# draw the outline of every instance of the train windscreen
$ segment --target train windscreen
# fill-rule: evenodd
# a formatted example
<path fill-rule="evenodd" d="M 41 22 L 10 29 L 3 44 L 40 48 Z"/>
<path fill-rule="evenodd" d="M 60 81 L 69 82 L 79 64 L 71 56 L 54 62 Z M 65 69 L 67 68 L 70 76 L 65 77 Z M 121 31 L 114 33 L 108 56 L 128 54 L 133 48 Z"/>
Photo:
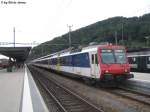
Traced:
<path fill-rule="evenodd" d="M 126 63 L 126 58 L 125 51 L 122 49 L 102 49 L 101 52 L 101 57 L 102 63 L 106 64 L 110 64 L 119 63 L 119 64 Z"/>
<path fill-rule="evenodd" d="M 124 50 L 119 50 L 121 49 L 117 50 L 119 49 L 115 50 L 114 49 L 114 54 L 116 59 L 116 63 L 126 63 L 126 55 Z"/>

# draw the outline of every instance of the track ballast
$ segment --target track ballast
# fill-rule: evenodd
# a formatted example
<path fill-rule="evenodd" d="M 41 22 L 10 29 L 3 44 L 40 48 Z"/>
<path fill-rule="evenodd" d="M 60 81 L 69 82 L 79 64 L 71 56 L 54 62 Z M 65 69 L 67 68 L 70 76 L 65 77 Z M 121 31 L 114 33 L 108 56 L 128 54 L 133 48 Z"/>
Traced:
<path fill-rule="evenodd" d="M 47 108 L 52 109 L 54 110 L 52 111 L 55 112 L 102 112 L 104 111 L 100 109 L 95 106 L 78 95 L 74 93 L 68 89 L 64 87 L 55 81 L 48 78 L 42 75 L 41 71 L 38 69 L 34 67 L 33 67 L 30 69 L 34 78 L 46 92 L 49 99 L 50 97 L 50 102 L 48 99 L 49 103 L 46 105 L 51 106 Z M 53 108 L 54 107 L 56 108 Z"/>

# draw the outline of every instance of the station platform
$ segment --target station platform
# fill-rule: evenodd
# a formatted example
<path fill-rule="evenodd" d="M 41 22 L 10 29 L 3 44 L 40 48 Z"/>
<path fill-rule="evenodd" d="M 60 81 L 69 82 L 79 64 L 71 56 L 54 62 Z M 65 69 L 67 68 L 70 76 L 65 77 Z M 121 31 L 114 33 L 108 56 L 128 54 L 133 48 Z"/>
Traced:
<path fill-rule="evenodd" d="M 24 68 L 18 69 L 13 69 L 13 71 L 8 73 L 6 69 L 0 69 L 0 107 L 0 112 L 48 112 L 48 110 L 45 104 L 43 99 L 40 94 L 39 90 L 38 90 L 34 81 L 32 77 L 30 72 L 26 66 Z M 133 73 L 135 77 L 131 80 L 140 80 L 150 82 L 150 73 L 137 73 L 133 72 Z"/>
<path fill-rule="evenodd" d="M 13 69 L 13 71 L 8 73 L 6 69 L 0 69 L 0 106 L 0 112 L 48 112 L 48 110 L 45 104 L 43 99 L 40 94 L 39 90 L 38 90 L 34 81 L 30 73 L 30 72 L 26 66 L 24 68 L 18 69 Z"/>
<path fill-rule="evenodd" d="M 135 75 L 134 76 L 133 80 L 137 80 L 138 82 L 138 80 L 148 82 L 150 82 L 150 73 L 142 73 L 136 72 L 130 72 Z"/>

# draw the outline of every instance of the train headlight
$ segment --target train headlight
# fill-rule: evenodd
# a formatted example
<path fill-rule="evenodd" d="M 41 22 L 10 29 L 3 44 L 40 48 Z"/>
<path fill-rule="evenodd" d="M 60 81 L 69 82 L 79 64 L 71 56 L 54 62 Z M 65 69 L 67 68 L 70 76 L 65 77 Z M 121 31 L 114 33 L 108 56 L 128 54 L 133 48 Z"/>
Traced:
<path fill-rule="evenodd" d="M 106 69 L 105 73 L 109 73 L 108 69 L 107 71 Z"/>
<path fill-rule="evenodd" d="M 127 68 L 126 70 L 125 68 L 125 72 L 128 72 Z"/>

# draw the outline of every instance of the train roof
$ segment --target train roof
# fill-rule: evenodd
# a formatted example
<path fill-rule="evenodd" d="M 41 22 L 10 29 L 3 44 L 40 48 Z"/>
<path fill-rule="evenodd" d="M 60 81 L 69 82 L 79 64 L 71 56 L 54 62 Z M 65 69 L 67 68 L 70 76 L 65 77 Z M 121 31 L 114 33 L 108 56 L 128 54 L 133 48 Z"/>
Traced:
<path fill-rule="evenodd" d="M 104 45 L 92 45 L 85 47 L 81 48 L 83 47 L 79 47 L 78 49 L 69 48 L 55 53 L 48 55 L 42 57 L 34 60 L 34 61 L 43 60 L 44 60 L 51 57 L 51 58 L 55 58 L 59 56 L 61 57 L 64 56 L 72 55 L 88 52 L 93 51 L 97 51 L 98 48 L 107 48 L 111 49 L 116 48 L 117 49 L 118 48 L 125 49 L 125 47 L 124 46 L 116 45 L 106 44 Z"/>
<path fill-rule="evenodd" d="M 55 53 L 55 55 L 51 57 L 53 58 L 57 57 L 59 54 L 60 58 L 62 56 L 73 55 L 87 52 L 93 51 L 97 51 L 98 48 L 111 48 L 109 49 L 113 48 L 117 48 L 115 49 L 119 48 L 123 49 L 126 47 L 122 46 L 119 45 L 120 46 L 116 45 L 91 45 L 93 46 L 82 47 L 84 48 L 72 49 L 71 50 L 69 49 L 65 50 Z"/>
<path fill-rule="evenodd" d="M 131 53 L 136 52 L 145 52 L 150 51 L 150 48 L 129 48 L 128 47 L 127 52 Z"/>
<path fill-rule="evenodd" d="M 139 57 L 150 56 L 150 54 L 146 54 L 148 55 L 129 55 L 126 57 Z"/>
<path fill-rule="evenodd" d="M 144 51 L 134 52 L 129 52 L 127 53 L 128 57 L 132 57 L 145 56 L 150 56 L 150 49 L 149 51 L 147 50 L 148 51 Z"/>

